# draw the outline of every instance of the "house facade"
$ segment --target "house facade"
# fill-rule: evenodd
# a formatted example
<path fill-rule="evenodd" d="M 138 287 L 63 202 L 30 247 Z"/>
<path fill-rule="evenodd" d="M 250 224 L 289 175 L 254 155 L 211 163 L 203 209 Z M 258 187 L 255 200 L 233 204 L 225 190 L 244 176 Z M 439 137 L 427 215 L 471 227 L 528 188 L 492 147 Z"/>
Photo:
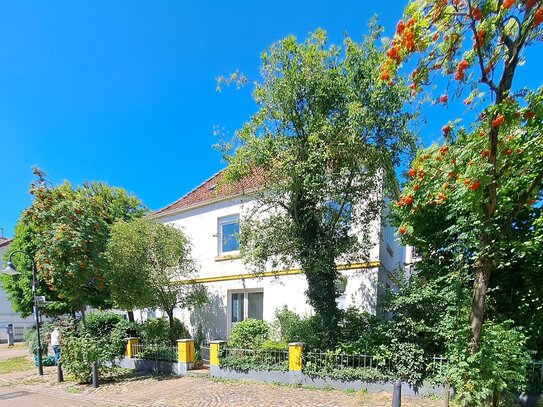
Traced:
<path fill-rule="evenodd" d="M 7 325 L 12 323 L 15 342 L 23 340 L 25 330 L 35 325 L 33 317 L 21 318 L 18 314 L 13 312 L 10 301 L 7 298 L 6 292 L 2 289 L 0 289 L 0 343 L 4 343 L 7 342 Z M 6 262 L 3 259 L 4 253 L 9 252 L 9 249 L 12 239 L 0 238 L 0 270 L 4 270 Z"/>
<path fill-rule="evenodd" d="M 234 323 L 247 318 L 254 318 L 272 322 L 275 318 L 275 311 L 285 306 L 302 316 L 313 314 L 312 307 L 308 304 L 305 292 L 307 288 L 306 278 L 299 269 L 268 270 L 257 275 L 250 272 L 239 257 L 239 248 L 236 236 L 239 230 L 239 220 L 253 203 L 247 192 L 259 187 L 257 178 L 248 178 L 241 184 L 235 187 L 224 186 L 219 182 L 222 173 L 218 173 L 172 204 L 151 214 L 152 218 L 181 229 L 190 239 L 193 246 L 192 253 L 198 265 L 199 271 L 198 281 L 207 287 L 209 294 L 209 303 L 200 309 L 192 311 L 178 309 L 174 315 L 182 320 L 193 334 L 199 326 L 208 339 L 226 339 Z M 393 229 L 377 218 L 376 223 L 374 241 L 378 242 L 372 250 L 369 261 L 337 266 L 343 276 L 342 294 L 338 300 L 339 308 L 353 306 L 374 314 L 379 310 L 379 295 L 382 287 L 393 283 L 395 270 L 404 264 L 406 250 L 396 242 Z"/>

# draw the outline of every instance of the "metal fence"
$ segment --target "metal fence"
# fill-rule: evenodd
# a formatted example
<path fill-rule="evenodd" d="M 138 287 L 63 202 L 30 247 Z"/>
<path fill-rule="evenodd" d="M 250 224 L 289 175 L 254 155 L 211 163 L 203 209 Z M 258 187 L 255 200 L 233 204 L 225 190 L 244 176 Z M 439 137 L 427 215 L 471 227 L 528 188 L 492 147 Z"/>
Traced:
<path fill-rule="evenodd" d="M 310 366 L 315 369 L 324 369 L 333 366 L 339 368 L 343 367 L 360 368 L 377 368 L 382 367 L 382 362 L 378 359 L 371 355 L 359 354 L 351 355 L 327 352 L 310 352 L 306 353 L 303 353 L 303 366 Z"/>
<path fill-rule="evenodd" d="M 132 344 L 132 352 L 133 358 L 140 359 L 159 361 L 176 362 L 178 361 L 178 350 L 177 346 L 160 345 L 150 344 Z"/>
<path fill-rule="evenodd" d="M 531 365 L 528 373 L 529 375 L 529 379 L 532 383 L 533 384 L 538 383 L 543 386 L 543 360 L 539 360 L 541 361 L 533 361 Z"/>
<path fill-rule="evenodd" d="M 203 366 L 205 367 L 209 367 L 210 365 L 210 348 L 209 343 L 205 342 L 203 342 L 200 346 L 200 352 L 199 356 Z"/>
<path fill-rule="evenodd" d="M 225 347 L 220 349 L 220 356 L 221 366 L 225 365 L 228 366 L 236 363 L 236 361 L 242 363 L 245 361 L 251 364 L 254 368 L 258 369 L 259 367 L 265 370 L 273 370 L 288 371 L 289 352 L 286 350 L 257 350 L 247 349 L 227 348 Z"/>

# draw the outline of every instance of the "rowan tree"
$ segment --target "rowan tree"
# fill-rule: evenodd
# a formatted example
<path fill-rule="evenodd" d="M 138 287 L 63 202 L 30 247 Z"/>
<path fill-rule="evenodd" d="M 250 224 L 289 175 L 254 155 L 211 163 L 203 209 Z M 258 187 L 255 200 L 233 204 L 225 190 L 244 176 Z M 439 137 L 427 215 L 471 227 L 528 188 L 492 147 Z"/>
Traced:
<path fill-rule="evenodd" d="M 513 82 L 523 61 L 523 53 L 526 48 L 539 42 L 542 36 L 543 6 L 541 0 L 416 0 L 408 4 L 387 52 L 387 61 L 380 67 L 381 80 L 393 83 L 397 71 L 408 59 L 415 58 L 417 66 L 411 74 L 413 96 L 423 91 L 429 83 L 440 89 L 436 103 L 448 104 L 454 99 L 464 99 L 463 103 L 478 114 L 472 122 L 461 128 L 459 121 L 452 120 L 441 129 L 445 141 L 420 151 L 407 172 L 408 179 L 397 206 L 401 224 L 399 230 L 405 242 L 421 247 L 427 245 L 435 247 L 434 256 L 439 256 L 439 243 L 447 242 L 462 259 L 462 264 L 474 279 L 469 321 L 470 328 L 469 349 L 473 355 L 480 349 L 486 299 L 491 276 L 502 268 L 508 254 L 502 251 L 523 211 L 530 211 L 531 205 L 540 200 L 543 175 L 543 89 L 515 88 Z M 420 222 L 432 211 L 449 225 L 439 232 L 441 240 L 435 240 L 423 231 L 429 228 Z"/>
<path fill-rule="evenodd" d="M 118 188 L 113 188 L 101 183 L 87 183 L 75 188 L 67 182 L 53 188 L 46 180 L 46 174 L 35 168 L 38 181 L 31 184 L 29 193 L 34 197 L 32 204 L 22 212 L 15 229 L 14 239 L 11 248 L 24 250 L 34 258 L 37 270 L 38 294 L 45 295 L 48 302 L 44 311 L 49 314 L 56 314 L 68 311 L 83 311 L 87 305 L 95 307 L 111 307 L 109 287 L 104 278 L 106 263 L 104 257 L 104 252 L 109 235 L 110 224 L 117 218 L 128 219 L 142 216 L 146 211 L 137 198 Z M 31 273 L 31 264 L 25 256 L 15 256 L 14 263 L 22 275 L 14 277 L 2 276 L 2 282 L 15 310 L 24 315 L 28 315 L 32 312 Z"/>

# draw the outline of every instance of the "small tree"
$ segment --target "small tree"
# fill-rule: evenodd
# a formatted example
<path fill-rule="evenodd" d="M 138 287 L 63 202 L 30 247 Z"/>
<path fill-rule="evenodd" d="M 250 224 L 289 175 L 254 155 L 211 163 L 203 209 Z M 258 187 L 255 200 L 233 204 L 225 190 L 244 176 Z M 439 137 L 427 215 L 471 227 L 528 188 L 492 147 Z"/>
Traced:
<path fill-rule="evenodd" d="M 272 45 L 262 56 L 261 81 L 255 82 L 254 97 L 259 109 L 237 133 L 233 142 L 224 144 L 228 166 L 225 177 L 233 183 L 250 175 L 261 177 L 262 189 L 252 194 L 257 203 L 240 224 L 240 248 L 244 259 L 258 271 L 271 267 L 300 265 L 308 282 L 307 296 L 319 319 L 323 347 L 333 347 L 337 337 L 337 327 L 340 316 L 336 303 L 337 262 L 362 261 L 369 258 L 369 251 L 378 242 L 374 238 L 384 193 L 395 184 L 394 165 L 399 164 L 402 154 L 412 147 L 413 138 L 406 128 L 412 116 L 402 110 L 407 94 L 401 83 L 390 86 L 380 83 L 374 74 L 384 59 L 375 44 L 379 41 L 380 29 L 372 24 L 368 36 L 361 44 L 345 37 L 343 47 L 327 46 L 326 34 L 320 29 L 300 44 L 291 36 Z"/>
<path fill-rule="evenodd" d="M 173 311 L 178 306 L 188 308 L 202 304 L 207 300 L 206 291 L 202 285 L 187 283 L 196 273 L 196 265 L 191 256 L 191 246 L 189 240 L 181 230 L 164 224 L 146 219 L 138 219 L 131 222 L 119 221 L 113 225 L 107 251 L 109 265 L 106 279 L 110 282 L 112 298 L 118 307 L 125 309 L 156 306 L 165 311 L 168 315 L 172 342 L 176 342 Z"/>

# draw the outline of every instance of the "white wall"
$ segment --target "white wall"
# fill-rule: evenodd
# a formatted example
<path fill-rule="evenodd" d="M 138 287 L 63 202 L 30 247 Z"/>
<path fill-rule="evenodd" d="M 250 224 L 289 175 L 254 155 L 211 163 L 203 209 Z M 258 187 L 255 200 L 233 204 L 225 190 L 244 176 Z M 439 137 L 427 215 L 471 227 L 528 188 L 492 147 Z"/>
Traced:
<path fill-rule="evenodd" d="M 34 321 L 32 317 L 24 318 L 20 318 L 18 314 L 14 313 L 11 308 L 11 304 L 8 300 L 4 290 L 0 288 L 0 342 L 7 342 L 6 329 L 7 324 L 13 324 L 15 333 L 16 333 L 15 340 L 22 340 L 22 331 L 34 325 Z M 9 244 L 8 246 L 0 247 L 0 270 L 4 269 L 7 263 L 3 259 L 4 253 L 9 251 Z"/>
<path fill-rule="evenodd" d="M 303 274 L 275 277 L 249 278 L 242 280 L 222 281 L 205 284 L 210 294 L 210 302 L 200 310 L 192 312 L 185 310 L 177 309 L 174 314 L 184 322 L 193 334 L 198 324 L 202 325 L 209 340 L 226 338 L 228 334 L 228 323 L 231 313 L 228 303 L 228 294 L 231 290 L 252 289 L 262 289 L 264 301 L 263 318 L 270 323 L 275 319 L 275 311 L 286 306 L 300 315 L 310 315 L 313 311 L 305 295 L 307 283 Z M 243 216 L 244 210 L 248 209 L 252 202 L 244 202 L 241 197 L 230 199 L 160 218 L 162 222 L 182 229 L 190 239 L 193 245 L 193 255 L 200 267 L 199 277 L 216 277 L 250 273 L 240 259 L 218 261 L 218 218 L 236 214 Z M 375 313 L 377 305 L 378 275 L 378 267 L 370 269 L 342 271 L 348 279 L 345 295 L 345 306 L 355 306 L 367 312 Z M 378 238 L 375 237 L 376 246 L 371 252 L 371 260 L 378 260 L 379 252 Z M 380 223 L 378 219 L 372 226 L 377 237 Z M 140 312 L 136 312 L 136 319 L 143 316 Z M 157 312 L 157 317 L 162 314 Z"/>

